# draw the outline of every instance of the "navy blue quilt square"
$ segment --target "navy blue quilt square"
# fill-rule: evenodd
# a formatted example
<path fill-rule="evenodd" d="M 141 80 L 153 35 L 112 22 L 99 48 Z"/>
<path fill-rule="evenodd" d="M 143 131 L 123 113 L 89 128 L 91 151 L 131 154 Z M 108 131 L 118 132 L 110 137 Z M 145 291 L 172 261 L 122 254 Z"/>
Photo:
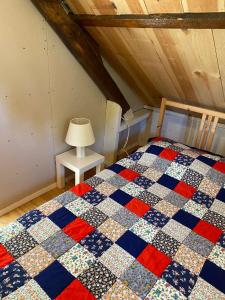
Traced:
<path fill-rule="evenodd" d="M 108 167 L 108 169 L 116 173 L 120 173 L 121 171 L 125 169 L 126 168 L 120 165 L 115 163 L 116 164 L 112 164 L 112 165 Z"/>
<path fill-rule="evenodd" d="M 0 268 L 0 296 L 5 297 L 20 287 L 24 285 L 27 281 L 31 279 L 30 277 L 18 262 L 11 262 L 13 263 L 9 264 L 3 268 Z"/>
<path fill-rule="evenodd" d="M 158 183 L 172 190 L 176 187 L 179 182 L 180 181 L 172 177 L 165 174 L 159 178 Z"/>
<path fill-rule="evenodd" d="M 203 156 L 199 156 L 197 159 L 202 162 L 210 166 L 213 166 L 216 162 L 216 161 L 207 157 Z"/>
<path fill-rule="evenodd" d="M 140 160 L 141 156 L 142 158 L 143 152 L 136 152 L 132 153 L 132 154 L 128 156 L 128 158 L 134 161 L 136 161 Z"/>
<path fill-rule="evenodd" d="M 175 158 L 174 162 L 178 163 L 185 166 L 190 166 L 194 160 L 195 159 L 187 155 L 181 154 L 180 154 Z"/>
<path fill-rule="evenodd" d="M 225 188 L 221 188 L 217 196 L 216 197 L 217 199 L 225 203 Z"/>
<path fill-rule="evenodd" d="M 215 264 L 208 260 L 207 259 L 200 273 L 200 277 L 222 292 L 225 293 L 225 286 L 224 282 L 225 276 L 225 270 L 222 269 Z"/>
<path fill-rule="evenodd" d="M 225 233 L 223 233 L 220 238 L 218 242 L 221 247 L 225 248 Z"/>
<path fill-rule="evenodd" d="M 183 210 L 179 210 L 172 218 L 182 224 L 191 229 L 193 229 L 197 224 L 200 220 L 200 219 L 193 215 Z"/>
<path fill-rule="evenodd" d="M 148 222 L 157 227 L 163 228 L 161 227 L 163 227 L 169 222 L 170 218 L 153 208 L 152 208 L 143 216 L 143 220 L 144 219 Z"/>
<path fill-rule="evenodd" d="M 187 269 L 183 267 L 183 266 L 176 262 L 172 262 L 167 268 L 164 272 L 162 276 L 166 281 L 178 290 L 184 295 L 187 297 L 191 294 L 192 290 L 193 289 L 198 277 Z"/>
<path fill-rule="evenodd" d="M 214 201 L 214 198 L 213 198 L 206 194 L 200 191 L 196 191 L 192 197 L 192 200 L 199 204 L 206 206 L 208 208 L 210 208 Z"/>
<path fill-rule="evenodd" d="M 19 218 L 18 219 L 17 221 L 21 224 L 27 229 L 33 225 L 38 222 L 42 219 L 45 218 L 45 215 L 38 210 L 33 210 L 31 211 L 30 211 Z"/>
<path fill-rule="evenodd" d="M 113 245 L 113 242 L 109 239 L 103 234 L 97 230 L 95 230 L 95 231 L 88 235 L 83 239 L 80 242 L 80 244 L 90 252 L 96 256 L 96 257 L 100 257 L 103 253 L 104 252 Z"/>
<path fill-rule="evenodd" d="M 143 240 L 139 237 L 130 231 L 126 231 L 116 242 L 116 244 L 117 244 L 129 253 L 136 258 L 144 249 L 148 244 Z"/>
<path fill-rule="evenodd" d="M 41 272 L 34 278 L 36 281 L 38 283 L 51 299 L 53 299 L 59 295 L 75 278 L 57 261 L 55 261 L 49 266 Z"/>
<path fill-rule="evenodd" d="M 125 205 L 130 201 L 133 197 L 126 193 L 120 190 L 115 191 L 112 195 L 111 193 L 110 197 L 111 198 L 118 203 L 124 206 Z"/>
<path fill-rule="evenodd" d="M 98 190 L 93 189 L 92 190 L 84 194 L 82 197 L 84 199 L 88 202 L 93 205 L 97 205 L 105 199 L 106 199 L 106 196 L 97 191 Z"/>
<path fill-rule="evenodd" d="M 47 217 L 58 226 L 61 228 L 65 227 L 67 225 L 74 220 L 75 220 L 76 216 L 74 214 L 64 207 L 61 207 L 61 208 L 57 210 Z"/>
<path fill-rule="evenodd" d="M 145 189 L 147 189 L 154 184 L 154 181 L 152 181 L 146 177 L 144 176 L 140 176 L 136 178 L 133 182 L 140 186 L 141 187 Z"/>
<path fill-rule="evenodd" d="M 155 146 L 156 145 L 151 145 L 146 151 L 147 153 L 156 154 L 154 155 L 158 155 L 165 149 L 163 147 Z"/>

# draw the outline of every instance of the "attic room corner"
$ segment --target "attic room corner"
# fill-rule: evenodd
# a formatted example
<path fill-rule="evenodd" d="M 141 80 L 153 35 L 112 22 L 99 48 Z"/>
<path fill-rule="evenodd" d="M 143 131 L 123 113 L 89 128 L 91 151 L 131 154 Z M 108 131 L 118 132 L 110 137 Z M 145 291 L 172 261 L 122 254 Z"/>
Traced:
<path fill-rule="evenodd" d="M 1 157 L 0 162 L 1 173 L 0 188 L 1 193 L 0 200 L 0 210 L 46 187 L 52 185 L 55 181 L 55 156 L 69 148 L 64 142 L 67 127 L 71 118 L 84 116 L 91 120 L 96 139 L 96 143 L 92 146 L 93 150 L 103 153 L 103 146 L 105 126 L 105 116 L 106 102 L 103 94 L 61 41 L 30 1 L 24 0 L 17 1 L 11 0 L 3 0 L 0 4 L 0 35 L 1 41 L 0 72 L 0 132 L 1 140 L 0 153 Z M 129 97 L 132 105 L 138 106 L 138 99 L 116 73 L 108 66 L 117 82 Z"/>

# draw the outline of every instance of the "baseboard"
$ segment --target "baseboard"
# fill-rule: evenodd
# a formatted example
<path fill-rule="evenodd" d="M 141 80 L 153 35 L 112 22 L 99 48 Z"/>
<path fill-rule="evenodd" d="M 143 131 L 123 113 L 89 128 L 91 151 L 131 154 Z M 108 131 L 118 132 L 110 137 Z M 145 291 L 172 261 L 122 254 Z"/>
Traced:
<path fill-rule="evenodd" d="M 13 210 L 19 207 L 36 198 L 46 193 L 55 188 L 56 188 L 57 185 L 56 182 L 53 183 L 39 190 L 34 193 L 29 195 L 18 201 L 17 202 L 10 205 L 0 210 L 0 216 L 1 216 L 8 213 Z"/>

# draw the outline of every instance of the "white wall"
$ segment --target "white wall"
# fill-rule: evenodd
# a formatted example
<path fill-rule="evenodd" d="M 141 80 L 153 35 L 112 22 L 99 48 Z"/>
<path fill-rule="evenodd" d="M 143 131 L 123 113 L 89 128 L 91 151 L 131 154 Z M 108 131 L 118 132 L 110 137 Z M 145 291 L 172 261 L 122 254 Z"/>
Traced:
<path fill-rule="evenodd" d="M 55 154 L 64 151 L 67 147 L 64 142 L 68 121 L 75 116 L 84 116 L 91 119 L 96 139 L 96 143 L 93 148 L 100 152 L 103 152 L 103 144 L 105 117 L 105 99 L 100 91 L 41 16 L 29 0 L 0 0 L 0 7 L 0 173 L 0 209 L 50 184 L 55 181 L 55 165 L 54 160 Z"/>

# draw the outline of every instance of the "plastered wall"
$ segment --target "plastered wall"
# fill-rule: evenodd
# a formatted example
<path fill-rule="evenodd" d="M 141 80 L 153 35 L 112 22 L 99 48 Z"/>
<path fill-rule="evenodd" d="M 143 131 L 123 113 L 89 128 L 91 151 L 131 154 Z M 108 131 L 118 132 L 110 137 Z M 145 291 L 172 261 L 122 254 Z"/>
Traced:
<path fill-rule="evenodd" d="M 55 181 L 55 154 L 62 152 L 68 148 L 64 142 L 68 121 L 75 116 L 84 116 L 91 119 L 97 143 L 92 147 L 101 153 L 103 149 L 105 114 L 105 99 L 99 90 L 52 30 L 29 0 L 0 0 L 0 6 L 0 173 L 0 209 L 1 209 L 50 184 Z"/>

